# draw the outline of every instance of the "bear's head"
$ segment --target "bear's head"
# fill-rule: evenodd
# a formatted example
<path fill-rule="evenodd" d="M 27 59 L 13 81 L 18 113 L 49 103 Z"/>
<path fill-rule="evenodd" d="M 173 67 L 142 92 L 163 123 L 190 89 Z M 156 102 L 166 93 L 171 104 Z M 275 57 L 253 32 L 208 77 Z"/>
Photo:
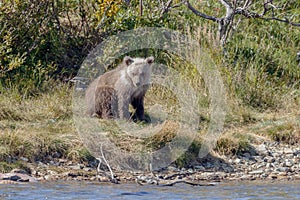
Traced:
<path fill-rule="evenodd" d="M 151 69 L 151 65 L 154 61 L 153 55 L 145 59 L 143 58 L 132 58 L 128 56 L 126 56 L 123 61 L 126 67 L 126 71 L 134 86 L 137 87 L 150 84 Z"/>

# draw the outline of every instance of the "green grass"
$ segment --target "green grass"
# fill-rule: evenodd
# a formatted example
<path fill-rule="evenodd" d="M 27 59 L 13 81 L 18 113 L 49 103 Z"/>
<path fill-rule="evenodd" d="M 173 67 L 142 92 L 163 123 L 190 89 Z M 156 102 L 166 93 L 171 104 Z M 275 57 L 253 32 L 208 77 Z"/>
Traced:
<path fill-rule="evenodd" d="M 87 154 L 82 151 L 83 145 L 80 138 L 76 132 L 72 119 L 71 98 L 72 86 L 59 84 L 61 85 L 53 84 L 47 92 L 38 94 L 35 96 L 25 96 L 17 90 L 10 90 L 1 94 L 0 99 L 0 161 L 5 161 L 10 158 L 17 160 L 21 157 L 28 158 L 31 162 L 40 161 L 44 161 L 46 162 L 53 158 L 67 158 L 77 161 L 84 160 Z M 74 154 L 74 152 L 78 152 L 78 154 Z"/>

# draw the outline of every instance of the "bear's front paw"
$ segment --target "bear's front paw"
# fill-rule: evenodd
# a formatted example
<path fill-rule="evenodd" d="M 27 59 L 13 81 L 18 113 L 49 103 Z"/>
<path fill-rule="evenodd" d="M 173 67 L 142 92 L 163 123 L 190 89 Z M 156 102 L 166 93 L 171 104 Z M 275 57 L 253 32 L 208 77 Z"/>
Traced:
<path fill-rule="evenodd" d="M 135 114 L 137 113 L 130 113 L 131 117 L 131 120 L 135 122 L 136 124 L 138 122 L 151 123 L 151 119 L 149 115 L 146 114 L 144 117 L 139 117 Z"/>

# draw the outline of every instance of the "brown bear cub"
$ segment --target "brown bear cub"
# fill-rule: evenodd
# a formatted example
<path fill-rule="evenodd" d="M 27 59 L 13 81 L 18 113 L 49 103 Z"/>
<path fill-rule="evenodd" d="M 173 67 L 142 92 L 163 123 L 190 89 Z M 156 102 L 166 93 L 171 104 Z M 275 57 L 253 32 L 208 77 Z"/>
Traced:
<path fill-rule="evenodd" d="M 115 69 L 107 72 L 95 79 L 89 86 L 85 96 L 88 109 L 88 114 L 92 116 L 95 115 L 102 119 L 117 118 L 128 120 L 132 119 L 134 120 L 147 121 L 144 114 L 144 98 L 147 90 L 150 84 L 151 66 L 155 59 L 152 56 L 145 59 L 143 58 L 133 58 L 126 56 L 121 64 Z M 129 105 L 131 104 L 136 111 L 132 117 L 129 111 Z"/>

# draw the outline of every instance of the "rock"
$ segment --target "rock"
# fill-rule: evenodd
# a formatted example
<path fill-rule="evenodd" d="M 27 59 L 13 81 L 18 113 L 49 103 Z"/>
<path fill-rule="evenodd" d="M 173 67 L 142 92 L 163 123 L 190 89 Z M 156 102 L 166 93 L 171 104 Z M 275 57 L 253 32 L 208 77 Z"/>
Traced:
<path fill-rule="evenodd" d="M 62 157 L 62 154 L 59 152 L 54 152 L 52 156 L 54 157 L 52 158 L 58 158 Z"/>
<path fill-rule="evenodd" d="M 289 148 L 286 148 L 282 151 L 286 154 L 293 154 L 295 152 L 293 150 Z"/>
<path fill-rule="evenodd" d="M 47 174 L 50 175 L 56 175 L 58 173 L 55 171 L 51 170 L 47 170 Z"/>
<path fill-rule="evenodd" d="M 287 176 L 287 172 L 280 172 L 279 171 L 278 176 Z"/>
<path fill-rule="evenodd" d="M 268 145 L 271 147 L 275 147 L 279 145 L 279 142 L 273 141 L 275 142 L 272 142 Z"/>
<path fill-rule="evenodd" d="M 279 149 L 275 150 L 276 153 L 280 155 L 281 155 L 285 152 L 283 150 Z"/>
<path fill-rule="evenodd" d="M 249 159 L 251 157 L 250 153 L 244 153 L 243 155 L 244 157 Z"/>
<path fill-rule="evenodd" d="M 239 178 L 242 180 L 246 180 L 250 179 L 250 176 L 248 175 L 243 175 Z"/>
<path fill-rule="evenodd" d="M 62 164 L 63 162 L 63 164 L 68 162 L 68 160 L 66 159 L 58 159 L 58 162 Z"/>
<path fill-rule="evenodd" d="M 224 178 L 227 176 L 227 173 L 223 172 L 216 172 L 216 175 L 223 179 Z"/>
<path fill-rule="evenodd" d="M 271 169 L 265 169 L 265 171 L 264 169 L 265 173 L 270 173 L 274 171 Z"/>
<path fill-rule="evenodd" d="M 22 169 L 19 169 L 18 168 L 11 170 L 10 174 L 11 173 L 16 173 L 25 174 L 29 175 L 29 174 L 26 170 Z"/>
<path fill-rule="evenodd" d="M 50 175 L 45 175 L 44 178 L 44 180 L 48 180 L 46 181 L 52 180 L 52 177 L 54 176 Z"/>
<path fill-rule="evenodd" d="M 199 165 L 194 167 L 196 170 L 202 171 L 205 171 L 205 167 Z"/>
<path fill-rule="evenodd" d="M 79 164 L 75 165 L 68 166 L 68 167 L 74 170 L 78 170 L 83 169 L 84 166 L 83 166 Z"/>
<path fill-rule="evenodd" d="M 286 172 L 290 170 L 286 167 L 278 167 L 280 168 L 276 168 L 275 171 L 280 172 Z"/>
<path fill-rule="evenodd" d="M 285 162 L 284 166 L 287 167 L 292 167 L 293 166 L 293 162 L 288 161 L 286 162 Z"/>
<path fill-rule="evenodd" d="M 42 162 L 40 161 L 36 162 L 38 163 L 38 167 L 47 168 L 48 166 Z"/>
<path fill-rule="evenodd" d="M 234 160 L 235 165 L 236 164 L 240 164 L 241 163 L 241 159 L 238 158 Z"/>
<path fill-rule="evenodd" d="M 300 174 L 295 174 L 294 177 L 296 180 L 300 180 Z"/>
<path fill-rule="evenodd" d="M 268 177 L 272 179 L 277 179 L 278 177 L 278 175 L 274 173 L 271 173 L 271 175 L 270 173 Z"/>
<path fill-rule="evenodd" d="M 266 146 L 265 144 L 262 144 L 258 146 L 257 145 L 256 150 L 261 153 L 265 153 L 267 151 Z"/>
<path fill-rule="evenodd" d="M 265 163 L 261 163 L 256 165 L 256 169 L 261 169 L 259 168 L 265 167 Z"/>
<path fill-rule="evenodd" d="M 274 164 L 272 163 L 267 163 L 266 166 L 267 169 L 274 167 Z"/>
<path fill-rule="evenodd" d="M 234 172 L 234 169 L 231 167 L 222 167 L 224 171 L 224 172 L 229 173 Z"/>
<path fill-rule="evenodd" d="M 88 167 L 84 167 L 83 170 L 88 172 L 93 170 L 91 169 L 93 168 Z"/>
<path fill-rule="evenodd" d="M 264 173 L 260 175 L 260 178 L 267 178 L 268 176 L 268 174 Z"/>
<path fill-rule="evenodd" d="M 272 156 L 276 158 L 281 156 L 280 155 L 280 154 L 276 152 L 274 152 L 273 151 Z"/>
<path fill-rule="evenodd" d="M 206 163 L 205 164 L 205 168 L 212 168 L 213 166 L 214 165 L 209 162 L 208 162 Z"/>
<path fill-rule="evenodd" d="M 275 158 L 270 156 L 268 156 L 264 158 L 264 162 L 270 163 L 274 163 L 275 162 Z"/>
<path fill-rule="evenodd" d="M 20 157 L 19 160 L 26 162 L 30 161 L 29 160 L 29 159 L 24 157 Z"/>
<path fill-rule="evenodd" d="M 262 174 L 263 172 L 263 170 L 253 170 L 255 171 L 250 171 L 249 174 Z"/>
<path fill-rule="evenodd" d="M 179 171 L 176 167 L 170 166 L 168 166 L 167 170 L 170 171 L 175 171 L 173 172 L 178 171 Z"/>

